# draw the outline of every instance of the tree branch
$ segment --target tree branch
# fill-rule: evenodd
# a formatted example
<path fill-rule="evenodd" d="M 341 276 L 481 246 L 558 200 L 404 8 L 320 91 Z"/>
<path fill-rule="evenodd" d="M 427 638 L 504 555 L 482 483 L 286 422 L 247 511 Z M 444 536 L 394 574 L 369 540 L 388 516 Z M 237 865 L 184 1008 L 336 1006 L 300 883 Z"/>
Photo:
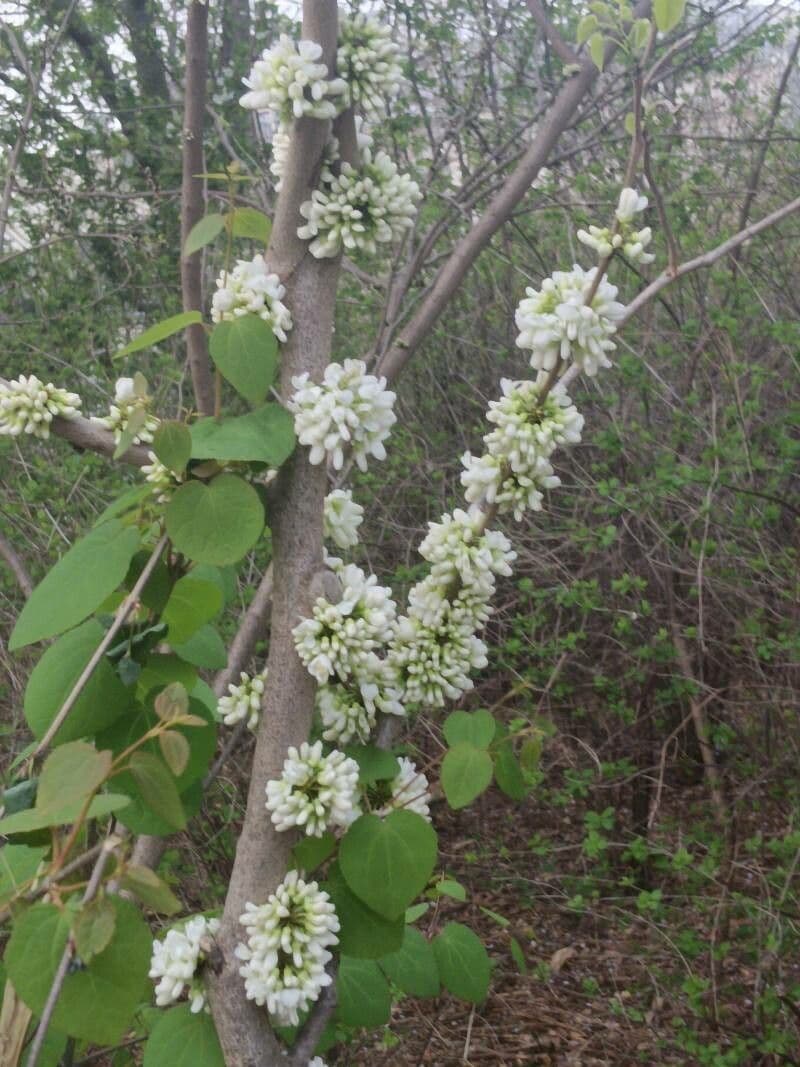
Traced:
<path fill-rule="evenodd" d="M 548 40 L 554 52 L 562 62 L 568 65 L 579 64 L 581 59 L 564 39 L 551 21 L 541 0 L 526 0 L 527 7 L 535 21 Z"/>
<path fill-rule="evenodd" d="M 181 245 L 180 268 L 184 311 L 203 310 L 202 277 L 203 252 L 199 251 L 187 257 L 182 254 L 190 230 L 205 214 L 205 179 L 196 176 L 204 173 L 204 149 L 203 145 L 208 51 L 208 6 L 201 0 L 190 0 L 187 18 L 186 45 L 186 81 L 182 140 Z M 214 387 L 205 331 L 201 322 L 186 327 L 187 354 L 197 407 L 201 414 L 212 414 L 214 410 Z"/>
<path fill-rule="evenodd" d="M 13 547 L 3 534 L 0 532 L 0 555 L 8 565 L 22 591 L 26 597 L 30 595 L 33 590 L 33 583 L 25 566 Z"/>
<path fill-rule="evenodd" d="M 651 300 L 665 288 L 680 278 L 696 270 L 709 267 L 738 248 L 746 242 L 796 212 L 800 210 L 800 196 L 759 221 L 748 226 L 715 248 L 699 255 L 678 266 L 674 271 L 666 270 L 640 292 L 628 305 L 619 324 L 620 329 Z"/>
<path fill-rule="evenodd" d="M 239 920 L 246 902 L 262 902 L 284 877 L 294 836 L 278 833 L 263 813 L 265 782 L 279 776 L 287 749 L 307 739 L 312 719 L 315 683 L 296 653 L 291 630 L 310 607 L 309 586 L 322 565 L 322 516 L 328 476 L 324 465 L 311 466 L 307 451 L 300 449 L 282 468 L 275 485 L 271 522 L 274 566 L 274 588 L 268 676 L 257 737 L 246 812 L 217 941 L 222 959 L 208 974 L 209 999 L 227 1067 L 276 1067 L 287 1062 L 264 1011 L 245 999 L 234 950 L 242 935 Z M 327 122 L 304 117 L 295 122 L 267 257 L 271 269 L 278 273 L 287 290 L 286 302 L 292 311 L 294 327 L 281 352 L 281 392 L 290 396 L 293 376 L 306 371 L 319 381 L 330 358 L 339 259 L 319 260 L 310 255 L 307 243 L 298 238 L 299 207 L 315 186 L 330 126 Z M 328 69 L 334 67 L 337 33 L 337 0 L 304 0 L 302 38 L 320 42 Z M 348 128 L 340 143 L 355 141 Z M 340 124 L 353 126 L 352 112 Z"/>
<path fill-rule="evenodd" d="M 395 380 L 437 321 L 476 259 L 523 198 L 586 95 L 598 78 L 599 70 L 587 57 L 582 60 L 577 74 L 566 81 L 543 120 L 537 136 L 475 224 L 455 246 L 417 310 L 380 362 L 380 371 L 391 381 Z M 651 9 L 650 0 L 640 0 L 634 11 L 634 18 L 648 17 Z M 617 49 L 611 43 L 606 49 L 605 60 L 606 68 Z"/>

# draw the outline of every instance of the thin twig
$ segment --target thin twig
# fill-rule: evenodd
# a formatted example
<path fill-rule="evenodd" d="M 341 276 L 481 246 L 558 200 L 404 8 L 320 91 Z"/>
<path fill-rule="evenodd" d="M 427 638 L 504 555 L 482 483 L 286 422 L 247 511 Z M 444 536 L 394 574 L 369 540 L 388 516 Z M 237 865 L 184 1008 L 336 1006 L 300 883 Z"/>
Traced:
<path fill-rule="evenodd" d="M 69 967 L 75 951 L 75 946 L 72 934 L 70 934 L 60 962 L 53 979 L 30 1050 L 25 1067 L 36 1067 Z M 99 887 L 108 861 L 118 841 L 112 830 L 105 839 L 82 899 L 83 904 L 89 903 L 95 896 Z"/>
<path fill-rule="evenodd" d="M 168 537 L 165 533 L 159 541 L 131 591 L 118 608 L 112 624 L 76 682 L 58 713 L 33 753 L 33 758 L 46 749 L 74 706 L 76 702 L 108 648 L 128 617 L 138 604 L 140 595 L 157 564 L 168 542 Z"/>
<path fill-rule="evenodd" d="M 5 560 L 9 567 L 22 591 L 26 597 L 30 595 L 33 590 L 33 583 L 22 561 L 8 540 L 0 532 L 0 556 Z"/>

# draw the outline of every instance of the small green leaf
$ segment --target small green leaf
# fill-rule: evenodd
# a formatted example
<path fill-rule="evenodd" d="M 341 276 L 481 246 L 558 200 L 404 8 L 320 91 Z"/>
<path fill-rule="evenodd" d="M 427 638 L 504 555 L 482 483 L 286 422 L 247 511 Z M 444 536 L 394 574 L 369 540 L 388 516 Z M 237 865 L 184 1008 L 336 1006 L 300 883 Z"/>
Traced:
<path fill-rule="evenodd" d="M 68 808 L 43 811 L 35 808 L 19 812 L 0 819 L 0 834 L 9 835 L 20 833 L 27 833 L 53 826 L 67 825 L 75 821 L 80 813 L 80 807 L 73 806 Z M 130 804 L 130 797 L 120 794 L 101 794 L 93 798 L 86 814 L 87 819 L 96 819 L 121 810 Z"/>
<path fill-rule="evenodd" d="M 454 879 L 442 878 L 433 888 L 434 892 L 439 896 L 448 896 L 461 902 L 467 901 L 467 892 L 464 886 Z"/>
<path fill-rule="evenodd" d="M 339 940 L 339 951 L 345 955 L 357 958 L 375 959 L 399 949 L 403 939 L 404 921 L 402 916 L 390 920 L 374 912 L 350 891 L 337 864 L 332 864 L 325 887 L 330 896 L 340 923 Z"/>
<path fill-rule="evenodd" d="M 271 327 L 254 313 L 219 323 L 212 332 L 209 343 L 210 354 L 216 366 L 225 379 L 253 406 L 263 403 L 273 383 L 278 365 L 278 344 Z"/>
<path fill-rule="evenodd" d="M 117 459 L 125 453 L 132 446 L 137 435 L 145 426 L 147 419 L 147 412 L 144 407 L 134 408 L 128 417 L 112 455 L 112 459 Z"/>
<path fill-rule="evenodd" d="M 194 480 L 179 487 L 170 500 L 166 512 L 167 531 L 176 549 L 192 560 L 219 565 L 237 562 L 258 542 L 264 527 L 264 510 L 258 493 L 244 480 L 234 475 L 222 473 L 207 484 Z"/>
<path fill-rule="evenodd" d="M 125 871 L 120 880 L 120 886 L 137 897 L 141 902 L 154 911 L 167 915 L 173 915 L 182 910 L 182 904 L 162 879 L 149 868 L 134 864 L 126 866 Z"/>
<path fill-rule="evenodd" d="M 488 788 L 492 780 L 493 772 L 493 764 L 491 756 L 484 750 L 463 742 L 459 742 L 446 752 L 441 768 L 441 784 L 448 802 L 453 809 L 463 808 Z"/>
<path fill-rule="evenodd" d="M 168 601 L 162 612 L 162 618 L 169 626 L 167 641 L 173 645 L 179 645 L 188 640 L 199 627 L 217 615 L 223 605 L 223 597 L 220 588 L 215 584 L 196 578 L 189 574 L 179 579 L 174 585 Z"/>
<path fill-rule="evenodd" d="M 270 237 L 272 226 L 271 220 L 262 212 L 250 207 L 238 207 L 228 217 L 228 223 L 232 229 L 233 237 L 251 238 L 257 240 L 266 246 Z"/>
<path fill-rule="evenodd" d="M 578 25 L 576 39 L 578 46 L 584 44 L 593 33 L 597 30 L 599 23 L 597 16 L 593 14 L 588 14 L 581 19 Z"/>
<path fill-rule="evenodd" d="M 397 811 L 383 819 L 371 814 L 362 816 L 351 825 L 341 842 L 339 856 L 340 866 L 349 887 L 369 908 L 390 919 L 403 915 L 406 908 L 426 885 L 435 866 L 437 854 L 437 834 L 426 820 L 413 812 Z"/>
<path fill-rule="evenodd" d="M 74 919 L 73 926 L 77 954 L 82 962 L 86 963 L 105 949 L 113 936 L 116 920 L 116 912 L 111 900 L 106 897 L 99 897 L 81 906 Z"/>
<path fill-rule="evenodd" d="M 166 731 L 159 735 L 159 743 L 162 755 L 169 768 L 176 777 L 182 774 L 188 763 L 190 756 L 190 746 L 186 736 L 176 731 Z"/>
<path fill-rule="evenodd" d="M 210 213 L 198 221 L 192 228 L 187 236 L 183 250 L 183 257 L 187 258 L 214 240 L 222 230 L 225 224 L 225 217 L 218 213 Z"/>
<path fill-rule="evenodd" d="M 119 519 L 111 519 L 79 539 L 52 568 L 35 589 L 24 606 L 9 640 L 9 649 L 14 650 L 63 632 L 83 621 L 121 584 L 140 541 L 139 531 L 133 527 L 126 527 Z"/>
<path fill-rule="evenodd" d="M 159 460 L 170 470 L 177 473 L 184 471 L 191 457 L 192 442 L 190 430 L 184 423 L 177 421 L 163 421 L 154 434 L 152 448 Z"/>
<path fill-rule="evenodd" d="M 336 981 L 337 997 L 336 1017 L 347 1026 L 374 1028 L 381 1026 L 388 1021 L 391 1011 L 391 994 L 387 981 L 377 963 L 371 960 L 353 958 L 342 956 Z"/>
<path fill-rule="evenodd" d="M 524 952 L 516 938 L 510 937 L 510 951 L 520 973 L 524 976 L 528 974 L 528 967 Z"/>
<path fill-rule="evenodd" d="M 459 923 L 448 923 L 432 943 L 442 983 L 453 995 L 473 1003 L 481 1003 L 487 995 L 491 974 L 491 964 L 483 944 L 471 930 Z"/>
<path fill-rule="evenodd" d="M 512 742 L 508 740 L 503 742 L 497 749 L 494 756 L 495 763 L 494 768 L 495 779 L 499 788 L 513 800 L 519 801 L 525 798 L 530 790 L 515 754 Z"/>
<path fill-rule="evenodd" d="M 131 757 L 129 769 L 137 785 L 145 804 L 175 830 L 183 829 L 186 824 L 186 817 L 174 779 L 165 765 L 158 757 L 151 753 L 137 750 Z"/>
<path fill-rule="evenodd" d="M 600 71 L 603 70 L 605 58 L 605 39 L 601 33 L 597 32 L 592 34 L 588 41 L 591 58 Z"/>
<path fill-rule="evenodd" d="M 46 650 L 32 671 L 24 694 L 24 712 L 26 720 L 36 738 L 41 740 L 103 638 L 105 630 L 93 617 L 62 636 Z M 53 740 L 53 746 L 102 731 L 130 708 L 130 696 L 108 659 L 103 657 L 98 664 Z"/>
<path fill-rule="evenodd" d="M 127 345 L 118 351 L 113 358 L 117 359 L 151 346 L 163 340 L 190 325 L 202 323 L 202 314 L 198 311 L 189 311 L 178 314 L 160 322 L 146 330 Z"/>
<path fill-rule="evenodd" d="M 403 943 L 397 951 L 379 960 L 379 965 L 386 975 L 402 992 L 419 997 L 437 997 L 440 992 L 440 984 L 438 968 L 432 946 L 424 936 L 413 927 L 406 925 L 404 932 Z"/>
<path fill-rule="evenodd" d="M 117 1045 L 129 1027 L 135 1011 L 150 995 L 148 975 L 151 953 L 152 939 L 148 928 L 132 904 L 118 898 L 110 898 L 116 914 L 114 934 L 106 948 L 82 966 L 69 972 L 63 984 L 52 1018 L 53 1029 L 98 1045 Z M 15 924 L 5 955 L 8 973 L 16 991 L 35 1014 L 41 1015 L 69 934 L 69 920 L 58 908 L 50 904 L 36 904 L 22 914 Z"/>
<path fill-rule="evenodd" d="M 226 666 L 228 657 L 226 648 L 217 630 L 212 625 L 203 625 L 186 641 L 174 647 L 177 654 L 184 660 L 198 667 L 210 670 L 217 670 Z"/>
<path fill-rule="evenodd" d="M 683 18 L 686 6 L 686 0 L 654 0 L 653 11 L 658 30 L 663 33 L 667 33 L 680 23 Z"/>
<path fill-rule="evenodd" d="M 45 761 L 40 777 L 37 794 L 36 808 L 43 812 L 51 812 L 73 807 L 77 809 L 100 787 L 111 769 L 112 755 L 110 751 L 98 751 L 91 745 L 81 741 L 75 741 L 61 746 L 52 752 Z"/>
<path fill-rule="evenodd" d="M 345 753 L 359 764 L 359 782 L 362 786 L 371 784 L 376 782 L 394 779 L 399 774 L 399 764 L 397 758 L 389 752 L 370 745 L 355 745 L 346 747 Z"/>
<path fill-rule="evenodd" d="M 34 878 L 38 871 L 42 861 L 49 850 L 47 847 L 30 847 L 23 845 L 6 844 L 0 851 L 0 906 L 4 906 Z"/>
<path fill-rule="evenodd" d="M 485 709 L 479 709 L 471 713 L 459 710 L 450 714 L 445 721 L 443 728 L 443 732 L 449 746 L 452 747 L 461 741 L 480 749 L 487 749 L 495 736 L 496 726 L 496 721 L 489 711 Z"/>
<path fill-rule="evenodd" d="M 189 712 L 189 698 L 185 686 L 179 682 L 175 682 L 168 685 L 159 693 L 154 702 L 154 709 L 158 717 L 163 721 L 170 721 Z"/>
<path fill-rule="evenodd" d="M 192 1013 L 189 1004 L 182 1004 L 165 1012 L 161 1012 L 150 1034 L 144 1049 L 143 1067 L 225 1067 L 225 1062 L 211 1015 L 205 1012 Z"/>
<path fill-rule="evenodd" d="M 292 416 L 283 408 L 276 403 L 269 403 L 246 415 L 218 419 L 209 417 L 201 419 L 192 424 L 192 459 L 215 459 L 221 462 L 235 461 L 262 462 L 276 467 L 281 465 L 294 449 L 295 441 Z"/>
<path fill-rule="evenodd" d="M 304 836 L 292 850 L 293 866 L 304 873 L 311 873 L 330 857 L 335 852 L 337 843 L 336 839 L 332 833 L 326 832 L 319 837 Z"/>
<path fill-rule="evenodd" d="M 137 698 L 143 700 L 154 690 L 176 682 L 180 683 L 190 692 L 197 682 L 197 672 L 190 664 L 185 662 L 172 653 L 151 653 L 144 664 L 137 683 Z"/>

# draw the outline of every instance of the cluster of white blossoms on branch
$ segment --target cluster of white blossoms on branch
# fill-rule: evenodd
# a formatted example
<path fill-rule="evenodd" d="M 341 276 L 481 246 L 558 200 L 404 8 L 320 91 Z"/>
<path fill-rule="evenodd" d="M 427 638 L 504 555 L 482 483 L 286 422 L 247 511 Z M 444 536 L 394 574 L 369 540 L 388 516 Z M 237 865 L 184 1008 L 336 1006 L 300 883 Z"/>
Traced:
<path fill-rule="evenodd" d="M 49 436 L 52 421 L 54 417 L 71 418 L 77 415 L 81 405 L 81 398 L 76 394 L 60 388 L 50 383 L 45 384 L 34 375 L 20 375 L 18 379 L 0 384 L 0 435 L 15 436 L 26 434 L 46 440 Z"/>
<path fill-rule="evenodd" d="M 251 678 L 245 671 L 240 672 L 240 681 L 238 685 L 230 683 L 228 687 L 228 694 L 219 699 L 217 707 L 217 715 L 225 725 L 232 726 L 243 720 L 247 719 L 248 728 L 252 731 L 256 730 L 260 719 L 261 703 L 268 673 L 266 668 Z"/>
<path fill-rule="evenodd" d="M 349 826 L 359 815 L 357 795 L 359 771 L 358 764 L 343 753 L 335 749 L 324 756 L 321 740 L 311 744 L 303 742 L 300 748 L 290 747 L 280 779 L 268 781 L 266 788 L 266 807 L 271 813 L 271 821 L 279 832 L 299 827 L 309 836 L 320 837 L 328 828 Z"/>
<path fill-rule="evenodd" d="M 406 714 L 396 674 L 385 659 L 381 660 L 376 653 L 371 653 L 360 667 L 359 675 L 346 684 L 339 682 L 330 682 L 318 688 L 316 696 L 316 708 L 322 728 L 322 735 L 325 740 L 346 744 L 354 741 L 366 743 L 375 725 L 378 713 L 401 716 Z"/>
<path fill-rule="evenodd" d="M 530 364 L 534 369 L 550 371 L 563 362 L 572 361 L 589 376 L 595 376 L 599 369 L 612 366 L 607 354 L 616 347 L 611 338 L 616 331 L 616 323 L 624 313 L 624 306 L 616 301 L 617 289 L 603 278 L 596 284 L 597 267 L 586 271 L 576 263 L 571 271 L 556 271 L 542 282 L 541 290 L 526 288 L 527 298 L 521 301 L 516 312 L 516 324 L 520 332 L 516 342 L 518 347 L 531 350 Z M 587 297 L 593 292 L 588 304 Z"/>
<path fill-rule="evenodd" d="M 645 251 L 652 239 L 652 231 L 650 227 L 636 229 L 633 225 L 633 218 L 647 207 L 648 199 L 633 188 L 624 188 L 620 195 L 618 206 L 615 213 L 617 222 L 614 228 L 590 225 L 587 230 L 577 230 L 577 237 L 585 245 L 595 250 L 601 259 L 611 256 L 616 250 L 621 250 L 630 261 L 644 265 L 653 261 L 656 256 Z"/>
<path fill-rule="evenodd" d="M 390 783 L 391 799 L 378 814 L 387 815 L 396 810 L 411 811 L 431 822 L 429 804 L 431 797 L 429 790 L 429 782 L 425 774 L 417 769 L 416 765 L 406 757 L 398 757 L 399 771 L 397 775 Z"/>
<path fill-rule="evenodd" d="M 396 419 L 393 409 L 395 394 L 386 389 L 386 379 L 367 374 L 365 362 L 347 358 L 342 364 L 332 363 L 326 367 L 321 385 L 311 382 L 307 373 L 293 377 L 292 382 L 295 391 L 287 406 L 294 416 L 294 428 L 299 442 L 311 449 L 309 459 L 312 464 L 319 464 L 328 457 L 336 471 L 343 467 L 345 450 L 350 447 L 355 460 L 361 470 L 366 470 L 368 455 L 383 460 L 386 454 L 383 443 Z"/>
<path fill-rule="evenodd" d="M 401 174 L 387 153 L 380 151 L 373 155 L 370 149 L 363 149 L 361 166 L 357 168 L 348 163 L 342 163 L 340 173 L 312 193 L 312 198 L 301 205 L 300 211 L 307 222 L 297 230 L 299 238 L 311 241 L 310 251 L 317 259 L 337 256 L 341 251 L 375 253 L 379 244 L 385 244 L 402 235 L 412 224 L 420 194 L 419 186 L 407 174 Z"/>
<path fill-rule="evenodd" d="M 340 600 L 336 604 L 321 596 L 316 599 L 310 618 L 304 619 L 293 629 L 295 647 L 304 665 L 321 685 L 334 678 L 344 682 L 352 678 L 357 681 L 375 672 L 375 652 L 393 637 L 395 626 L 396 606 L 391 596 L 391 588 L 379 586 L 375 575 L 368 575 L 356 565 L 329 559 L 341 584 L 342 591 Z"/>
<path fill-rule="evenodd" d="M 300 1014 L 317 1000 L 322 989 L 331 984 L 332 979 L 325 969 L 332 956 L 327 948 L 338 943 L 339 922 L 329 896 L 314 882 L 306 883 L 296 871 L 290 871 L 276 890 L 263 905 L 246 904 L 246 910 L 239 921 L 248 930 L 247 943 L 236 946 L 236 955 L 243 963 L 239 973 L 245 980 L 246 997 L 267 1008 L 279 1025 L 298 1025 Z"/>
<path fill-rule="evenodd" d="M 461 458 L 465 469 L 460 477 L 469 503 L 485 502 L 502 513 L 511 512 L 518 522 L 526 510 L 541 510 L 544 490 L 560 486 L 560 479 L 555 475 L 549 458 L 558 445 L 580 442 L 584 421 L 561 386 L 555 385 L 542 401 L 543 377 L 539 382 L 502 379 L 502 399 L 491 402 L 487 418 L 496 427 L 483 438 L 487 451 L 477 458 L 468 452 Z"/>
<path fill-rule="evenodd" d="M 132 432 L 132 444 L 152 443 L 153 436 L 159 425 L 159 419 L 149 411 L 152 400 L 148 393 L 147 382 L 140 373 L 133 378 L 127 377 L 116 380 L 114 401 L 110 407 L 108 415 L 99 417 L 92 417 L 91 421 L 113 432 L 115 443 L 119 442 L 126 431 Z"/>
<path fill-rule="evenodd" d="M 251 110 L 274 112 L 285 124 L 303 116 L 325 119 L 333 118 L 343 107 L 347 86 L 342 78 L 329 79 L 327 65 L 319 62 L 323 49 L 317 42 L 302 40 L 297 44 L 287 35 L 281 35 L 278 42 L 263 53 L 261 59 L 255 62 L 249 77 L 243 81 L 249 90 L 240 99 L 241 106 Z"/>
<path fill-rule="evenodd" d="M 399 48 L 391 39 L 389 27 L 368 15 L 359 13 L 351 17 L 340 18 L 337 57 L 337 69 L 347 82 L 349 100 L 367 107 L 375 107 L 383 96 L 392 96 L 397 92 L 403 80 L 399 59 Z"/>
<path fill-rule="evenodd" d="M 196 916 L 180 927 L 171 929 L 162 941 L 154 940 L 149 975 L 152 979 L 159 979 L 155 989 L 157 1005 L 163 1007 L 179 1001 L 185 989 L 189 994 L 191 1012 L 198 1013 L 205 1005 L 205 995 L 201 979 L 196 974 L 198 967 L 212 946 L 212 939 L 219 929 L 219 919 Z"/>
<path fill-rule="evenodd" d="M 324 535 L 325 539 L 333 541 L 339 548 L 346 549 L 354 547 L 358 542 L 358 528 L 363 521 L 364 508 L 353 500 L 351 491 L 338 489 L 331 492 L 325 497 L 323 519 Z"/>
<path fill-rule="evenodd" d="M 167 504 L 173 492 L 183 481 L 182 475 L 171 470 L 151 451 L 147 454 L 150 462 L 142 466 L 141 470 L 145 476 L 145 480 L 152 486 L 156 501 L 161 504 Z"/>
<path fill-rule="evenodd" d="M 280 342 L 286 342 L 288 332 L 292 329 L 292 319 L 289 310 L 282 301 L 286 289 L 280 282 L 278 275 L 269 272 L 263 254 L 256 254 L 251 261 L 239 260 L 232 271 L 223 271 L 216 280 L 217 289 L 212 298 L 212 320 L 216 323 L 233 320 L 247 314 L 255 314 L 269 325 Z"/>

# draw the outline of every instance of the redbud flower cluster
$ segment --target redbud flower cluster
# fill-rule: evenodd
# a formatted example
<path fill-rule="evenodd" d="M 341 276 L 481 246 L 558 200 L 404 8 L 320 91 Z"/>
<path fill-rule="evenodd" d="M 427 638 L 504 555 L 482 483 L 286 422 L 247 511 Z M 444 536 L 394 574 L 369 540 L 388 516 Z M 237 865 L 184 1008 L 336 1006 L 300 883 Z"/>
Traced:
<path fill-rule="evenodd" d="M 0 435 L 15 436 L 26 434 L 46 440 L 49 436 L 50 426 L 54 417 L 70 418 L 76 416 L 82 402 L 78 395 L 55 386 L 51 383 L 44 384 L 34 375 L 26 376 L 20 375 L 18 379 L 0 385 Z"/>
<path fill-rule="evenodd" d="M 225 725 L 232 726 L 245 719 L 250 730 L 255 731 L 259 723 L 262 697 L 264 692 L 268 672 L 266 668 L 251 678 L 245 671 L 240 672 L 240 683 L 236 685 L 232 683 L 228 685 L 228 694 L 219 699 L 217 707 L 217 715 Z"/>
<path fill-rule="evenodd" d="M 232 271 L 223 271 L 216 280 L 217 289 L 212 298 L 212 319 L 215 323 L 232 320 L 247 314 L 255 314 L 270 326 L 278 340 L 285 342 L 292 327 L 291 313 L 282 301 L 286 289 L 280 282 L 278 275 L 269 272 L 263 255 L 257 253 L 251 261 L 239 260 Z"/>
<path fill-rule="evenodd" d="M 160 420 L 148 410 L 152 400 L 147 391 L 147 383 L 140 374 L 134 378 L 121 378 L 116 381 L 114 402 L 110 407 L 108 415 L 100 417 L 92 417 L 91 421 L 103 426 L 113 432 L 115 440 L 118 444 L 125 430 L 135 430 L 132 439 L 133 444 L 151 443 Z"/>
<path fill-rule="evenodd" d="M 247 943 L 236 946 L 236 955 L 243 963 L 239 973 L 245 980 L 246 997 L 267 1008 L 279 1025 L 298 1025 L 299 1017 L 333 980 L 324 968 L 331 958 L 328 948 L 338 943 L 339 922 L 329 896 L 314 882 L 306 883 L 296 871 L 290 871 L 266 903 L 258 906 L 248 902 L 239 922 L 248 930 Z"/>
<path fill-rule="evenodd" d="M 271 813 L 272 822 L 278 831 L 285 831 L 298 826 L 309 836 L 320 837 L 328 828 L 349 826 L 359 815 L 357 796 L 359 771 L 358 764 L 336 749 L 323 756 L 322 741 L 312 744 L 304 742 L 299 749 L 290 747 L 281 778 L 267 782 L 266 791 L 267 796 L 266 807 Z"/>
<path fill-rule="evenodd" d="M 346 80 L 350 102 L 372 108 L 379 104 L 381 96 L 392 96 L 397 92 L 403 80 L 399 60 L 399 49 L 391 39 L 389 28 L 367 14 L 357 14 L 351 17 L 340 18 L 337 57 L 337 68 Z"/>
<path fill-rule="evenodd" d="M 325 119 L 333 118 L 342 107 L 347 86 L 341 78 L 329 79 L 327 65 L 319 62 L 322 52 L 321 46 L 314 41 L 302 40 L 297 44 L 287 35 L 282 35 L 272 48 L 264 51 L 260 60 L 256 61 L 248 79 L 243 80 L 249 91 L 240 98 L 240 104 L 247 109 L 273 111 L 284 124 L 304 116 Z"/>
<path fill-rule="evenodd" d="M 156 1004 L 161 1007 L 169 1005 L 179 1000 L 185 989 L 189 994 L 191 1011 L 197 1014 L 205 1005 L 205 996 L 202 982 L 197 975 L 198 966 L 205 959 L 213 937 L 217 933 L 220 924 L 218 919 L 195 916 L 182 926 L 170 929 L 163 940 L 154 940 L 149 977 L 159 980 L 156 986 Z"/>
<path fill-rule="evenodd" d="M 295 392 L 287 406 L 294 415 L 295 432 L 300 443 L 311 448 L 309 459 L 312 464 L 320 464 L 327 456 L 336 470 L 343 467 L 345 449 L 351 446 L 354 459 L 361 470 L 366 470 L 368 455 L 381 460 L 387 455 L 383 443 L 396 419 L 392 409 L 396 394 L 386 389 L 386 380 L 366 373 L 366 365 L 362 360 L 347 359 L 341 364 L 333 363 L 326 367 L 321 385 L 311 382 L 307 373 L 293 377 L 292 382 Z"/>
<path fill-rule="evenodd" d="M 593 248 L 601 259 L 611 256 L 616 250 L 621 250 L 631 262 L 645 265 L 653 261 L 656 256 L 645 251 L 652 239 L 652 231 L 649 226 L 637 230 L 633 225 L 634 216 L 647 208 L 648 200 L 634 189 L 625 187 L 621 192 L 616 213 L 617 224 L 614 231 L 607 227 L 589 226 L 588 230 L 579 230 L 576 237 L 587 246 Z"/>

